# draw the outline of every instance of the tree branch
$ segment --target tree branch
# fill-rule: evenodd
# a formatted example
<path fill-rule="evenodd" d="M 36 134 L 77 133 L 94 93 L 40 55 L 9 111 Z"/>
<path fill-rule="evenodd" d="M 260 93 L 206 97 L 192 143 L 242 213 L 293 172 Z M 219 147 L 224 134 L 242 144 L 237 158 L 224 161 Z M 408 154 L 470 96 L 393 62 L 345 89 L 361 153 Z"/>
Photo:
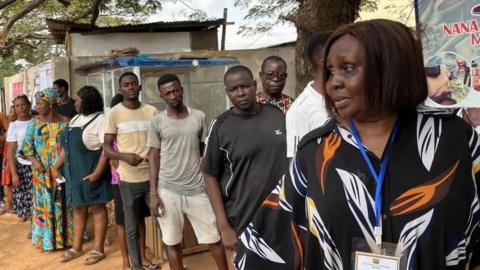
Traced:
<path fill-rule="evenodd" d="M 69 21 L 74 22 L 75 22 L 88 16 L 91 14 L 92 14 L 92 10 L 90 9 L 88 10 L 83 13 L 76 16 L 69 20 Z"/>
<path fill-rule="evenodd" d="M 91 23 L 93 27 L 99 15 L 99 8 L 102 1 L 103 0 L 96 0 L 93 4 L 91 8 L 85 11 L 85 12 L 78 15 L 69 20 L 69 21 L 74 22 L 79 21 L 77 20 L 83 19 L 89 16 L 90 15 L 92 15 L 92 17 L 90 21 L 90 25 Z"/>
<path fill-rule="evenodd" d="M 0 50 L 5 50 L 12 49 L 14 46 L 19 45 L 23 45 L 28 46 L 34 49 L 35 49 L 39 48 L 35 45 L 26 41 L 23 37 L 16 37 L 12 38 L 9 38 L 7 42 L 4 43 L 6 44 L 0 45 Z"/>
<path fill-rule="evenodd" d="M 27 34 L 20 35 L 16 38 L 20 38 L 25 40 L 27 39 L 44 40 L 51 40 L 52 38 L 52 37 L 48 35 L 44 35 L 35 33 L 25 33 Z"/>
<path fill-rule="evenodd" d="M 90 23 L 92 27 L 95 26 L 95 23 L 99 15 L 100 7 L 100 3 L 101 5 L 102 0 L 95 0 L 94 4 L 92 6 L 92 17 L 90 21 Z"/>
<path fill-rule="evenodd" d="M 38 47 L 32 44 L 25 41 L 18 40 L 20 41 L 15 41 L 12 45 L 12 46 L 15 45 L 23 45 L 28 46 L 34 49 L 38 49 Z"/>
<path fill-rule="evenodd" d="M 0 35 L 0 46 L 5 45 L 6 41 L 6 38 L 11 30 L 12 26 L 19 20 L 21 19 L 30 12 L 46 1 L 47 0 L 33 0 L 29 2 L 25 8 L 10 18 L 5 24 Z"/>
<path fill-rule="evenodd" d="M 70 6 L 71 2 L 70 4 L 70 0 L 56 0 L 60 3 L 63 4 L 64 7 L 66 7 Z"/>
<path fill-rule="evenodd" d="M 283 20 L 291 22 L 295 24 L 297 23 L 297 20 L 293 14 L 288 14 L 290 15 L 280 15 L 279 18 Z"/>
<path fill-rule="evenodd" d="M 17 0 L 6 0 L 4 1 L 0 1 L 0 10 L 15 2 Z"/>

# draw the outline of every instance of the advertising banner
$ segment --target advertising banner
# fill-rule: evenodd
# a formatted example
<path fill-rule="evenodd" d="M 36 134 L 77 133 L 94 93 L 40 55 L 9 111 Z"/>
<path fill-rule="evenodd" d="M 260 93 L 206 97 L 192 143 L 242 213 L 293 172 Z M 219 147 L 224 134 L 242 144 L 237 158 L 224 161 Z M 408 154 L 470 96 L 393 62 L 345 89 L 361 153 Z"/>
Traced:
<path fill-rule="evenodd" d="M 452 107 L 475 108 L 480 107 L 480 0 L 416 0 L 415 4 L 416 8 L 416 23 L 422 33 L 427 80 L 429 85 L 429 99 L 426 103 L 431 106 L 438 107 Z"/>

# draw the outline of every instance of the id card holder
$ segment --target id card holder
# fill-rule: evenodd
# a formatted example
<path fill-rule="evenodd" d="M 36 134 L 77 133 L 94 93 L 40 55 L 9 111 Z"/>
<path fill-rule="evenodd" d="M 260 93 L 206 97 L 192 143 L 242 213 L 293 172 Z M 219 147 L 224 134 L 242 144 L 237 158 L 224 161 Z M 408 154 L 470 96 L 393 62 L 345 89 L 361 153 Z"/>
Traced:
<path fill-rule="evenodd" d="M 403 270 L 401 266 L 404 265 L 401 257 L 395 256 L 396 247 L 397 245 L 393 243 L 383 242 L 379 245 L 377 245 L 374 243 L 369 243 L 364 239 L 354 238 L 352 244 L 352 270 Z"/>

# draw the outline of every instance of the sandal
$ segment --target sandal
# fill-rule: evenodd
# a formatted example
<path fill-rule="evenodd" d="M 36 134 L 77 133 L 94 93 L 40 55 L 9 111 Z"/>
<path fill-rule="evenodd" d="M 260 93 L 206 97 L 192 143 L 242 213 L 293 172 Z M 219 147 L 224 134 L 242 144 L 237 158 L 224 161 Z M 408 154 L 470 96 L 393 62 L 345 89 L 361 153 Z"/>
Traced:
<path fill-rule="evenodd" d="M 106 237 L 104 241 L 104 245 L 107 246 L 108 246 L 112 245 L 113 241 L 112 240 L 110 237 Z"/>
<path fill-rule="evenodd" d="M 143 268 L 148 270 L 159 269 L 159 265 L 157 264 L 152 263 L 148 264 L 146 263 L 142 263 L 142 266 Z"/>
<path fill-rule="evenodd" d="M 85 265 L 92 265 L 100 261 L 104 258 L 105 258 L 105 254 L 99 251 L 95 250 L 91 250 L 89 253 L 89 254 L 85 259 Z"/>
<path fill-rule="evenodd" d="M 11 208 L 4 207 L 6 208 L 1 208 L 0 211 L 0 215 L 6 214 L 7 213 L 11 213 Z"/>
<path fill-rule="evenodd" d="M 82 252 L 77 252 L 72 248 L 68 250 L 62 255 L 61 260 L 60 262 L 63 263 L 67 262 L 79 257 L 84 253 Z"/>

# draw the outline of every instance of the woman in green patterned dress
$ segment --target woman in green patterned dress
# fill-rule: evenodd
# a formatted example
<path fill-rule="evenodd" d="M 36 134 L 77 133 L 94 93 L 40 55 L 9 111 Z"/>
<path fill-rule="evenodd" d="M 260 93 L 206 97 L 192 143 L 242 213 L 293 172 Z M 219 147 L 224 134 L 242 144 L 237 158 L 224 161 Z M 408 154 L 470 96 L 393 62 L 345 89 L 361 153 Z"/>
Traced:
<path fill-rule="evenodd" d="M 53 107 L 58 103 L 59 97 L 56 91 L 52 88 L 48 88 L 35 94 L 36 109 L 38 113 L 38 117 L 27 126 L 22 148 L 18 150 L 18 155 L 28 159 L 32 162 L 33 168 L 33 193 L 34 203 L 33 212 L 32 243 L 43 251 L 51 251 L 61 249 L 72 245 L 72 232 L 73 226 L 71 209 L 66 207 L 64 191 L 64 184 L 61 184 L 57 179 L 61 180 L 62 176 L 55 168 L 56 163 L 59 159 L 59 155 L 61 147 L 60 142 L 60 138 L 67 124 L 63 117 L 54 112 Z"/>

